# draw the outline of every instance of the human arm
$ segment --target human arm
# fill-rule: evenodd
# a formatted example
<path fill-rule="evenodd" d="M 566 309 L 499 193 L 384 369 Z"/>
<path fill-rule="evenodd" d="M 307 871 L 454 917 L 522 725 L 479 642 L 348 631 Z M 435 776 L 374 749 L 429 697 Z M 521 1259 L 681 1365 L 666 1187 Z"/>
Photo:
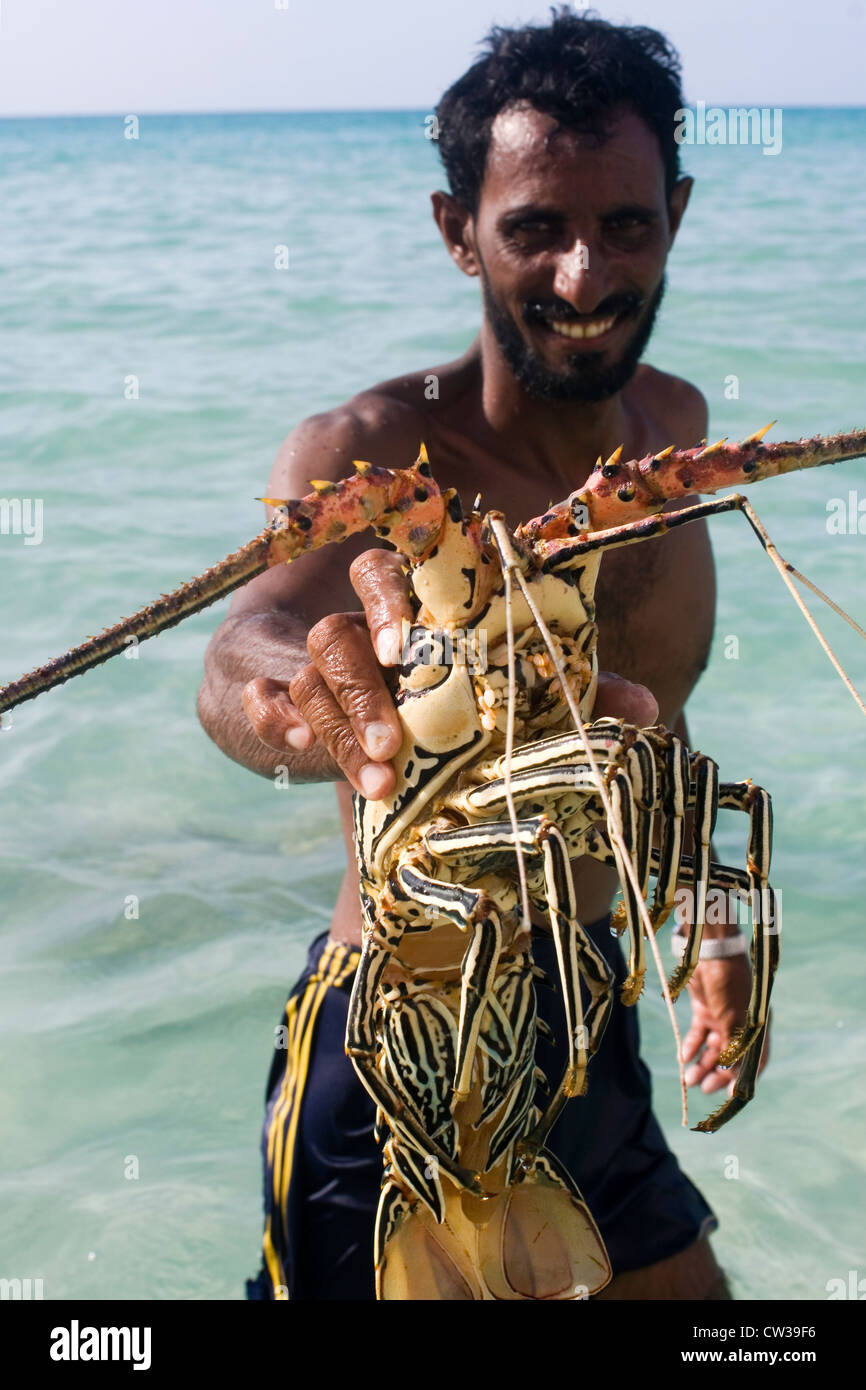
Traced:
<path fill-rule="evenodd" d="M 393 771 L 387 761 L 399 746 L 401 732 L 391 695 L 373 645 L 386 637 L 386 622 L 410 615 L 398 558 L 391 552 L 368 550 L 368 534 L 305 554 L 299 564 L 276 566 L 235 593 L 228 615 L 208 646 L 198 708 L 202 726 L 228 756 L 266 777 L 283 767 L 294 781 L 347 779 L 356 789 L 381 796 L 393 787 Z M 412 453 L 386 408 L 369 404 L 309 418 L 290 434 L 278 454 L 268 485 L 268 496 L 286 498 L 309 494 L 312 477 L 336 481 L 352 472 L 352 459 L 372 456 L 387 466 L 403 466 Z M 362 774 L 371 767 L 379 785 L 363 785 Z M 393 661 L 398 653 L 393 643 L 387 659 Z"/>
<path fill-rule="evenodd" d="M 352 786 L 374 800 L 392 791 L 395 777 L 389 761 L 399 745 L 402 732 L 383 668 L 398 661 L 402 620 L 412 615 L 400 558 L 390 551 L 364 549 L 364 536 L 305 554 L 300 564 L 277 566 L 239 591 L 208 649 L 198 709 L 203 727 L 228 756 L 268 778 L 284 767 L 294 781 L 348 779 Z M 268 487 L 268 496 L 289 498 L 310 492 L 310 477 L 337 480 L 351 473 L 353 458 L 375 458 L 388 466 L 401 467 L 411 455 L 409 429 L 417 447 L 417 424 L 383 417 L 374 410 L 345 410 L 307 420 L 289 436 L 279 454 Z M 654 721 L 658 708 L 647 690 L 612 676 L 601 676 L 596 713 L 617 713 L 642 725 Z"/>

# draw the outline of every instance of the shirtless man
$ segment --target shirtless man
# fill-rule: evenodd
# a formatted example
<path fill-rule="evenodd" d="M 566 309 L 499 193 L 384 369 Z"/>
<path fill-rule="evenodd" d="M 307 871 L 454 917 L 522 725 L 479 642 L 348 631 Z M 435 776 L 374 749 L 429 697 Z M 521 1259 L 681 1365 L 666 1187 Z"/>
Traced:
<path fill-rule="evenodd" d="M 673 443 L 690 447 L 707 434 L 707 405 L 694 385 L 638 362 L 662 294 L 666 261 L 689 198 L 692 180 L 680 177 L 672 131 L 658 114 L 681 105 L 675 56 L 652 31 L 624 31 L 599 21 L 560 16 L 546 29 L 518 31 L 513 39 L 493 36 L 487 64 L 487 134 L 467 152 L 468 99 L 479 64 L 453 87 L 439 106 L 440 148 L 453 191 L 432 194 L 433 216 L 458 269 L 482 282 L 483 320 L 476 340 L 458 360 L 376 385 L 337 409 L 306 419 L 285 439 L 269 482 L 270 497 L 302 497 L 312 477 L 337 480 L 351 474 L 355 457 L 398 469 L 414 459 L 425 440 L 437 482 L 503 511 L 512 525 L 537 514 L 584 483 L 597 458 L 621 445 L 633 459 Z M 390 792 L 400 728 L 381 667 L 395 663 L 402 617 L 410 615 L 400 569 L 391 552 L 369 548 L 369 536 L 308 555 L 300 565 L 274 569 L 238 592 L 208 651 L 198 711 L 206 731 L 229 756 L 267 777 L 286 764 L 293 780 L 336 780 L 349 860 L 331 924 L 328 963 L 340 1008 L 307 1028 L 315 1049 L 308 1075 L 292 1078 L 286 1098 L 287 1053 L 275 1055 L 266 1141 L 266 1266 L 252 1297 L 370 1298 L 347 1274 L 355 1208 L 375 1199 L 380 1169 L 371 1137 L 372 1105 L 338 1051 L 361 924 L 349 818 L 352 787 L 375 799 Z M 716 596 L 709 538 L 702 522 L 605 556 L 598 587 L 599 661 L 612 675 L 601 680 L 595 714 L 614 713 L 644 726 L 658 719 L 687 740 L 683 708 L 708 658 Z M 715 1219 L 666 1149 L 649 1110 L 649 1088 L 636 1071 L 640 1124 L 625 1110 L 608 1123 L 602 1110 L 586 1131 L 590 1140 L 614 1126 L 602 1175 L 573 1171 L 611 1251 L 615 1276 L 604 1298 L 729 1298 L 707 1237 Z M 721 1049 L 744 1015 L 750 986 L 747 960 L 739 957 L 702 960 L 691 983 L 692 1020 L 685 1044 L 689 1082 L 709 1092 L 731 1084 L 731 1074 L 715 1067 Z M 521 98 L 538 89 L 538 70 L 571 80 L 587 50 L 608 54 L 610 105 L 585 108 L 570 122 Z M 614 872 L 587 859 L 574 864 L 580 917 L 613 960 L 606 918 L 617 884 Z M 351 1170 L 358 1131 L 365 1137 L 364 1198 L 334 1195 L 340 1169 Z M 618 1056 L 609 1031 L 590 1070 L 590 1092 L 599 1107 L 620 1079 L 599 1076 L 605 1049 Z M 357 1268 L 372 1267 L 372 1214 L 364 1210 L 357 1228 Z M 626 1046 L 637 1069 L 635 1010 L 628 1013 Z M 553 1135 L 564 1134 L 587 1099 L 568 1106 Z M 632 1189 L 633 1207 L 612 1182 L 619 1164 Z M 300 1093 L 311 1091 L 317 1067 L 322 1100 L 306 1094 L 299 1128 Z M 438 380 L 438 399 L 424 394 L 431 375 Z M 617 1220 L 635 1239 L 617 1243 Z M 640 71 L 655 97 L 641 100 Z M 708 936 L 737 932 L 719 925 Z"/>

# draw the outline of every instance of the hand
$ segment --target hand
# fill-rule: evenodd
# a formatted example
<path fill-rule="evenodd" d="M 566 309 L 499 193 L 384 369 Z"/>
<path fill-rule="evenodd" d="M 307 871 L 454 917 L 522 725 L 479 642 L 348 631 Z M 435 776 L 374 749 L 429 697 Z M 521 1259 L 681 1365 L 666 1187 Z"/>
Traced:
<path fill-rule="evenodd" d="M 243 705 L 256 735 L 271 748 L 304 752 L 320 745 L 355 789 L 372 801 L 392 793 L 396 780 L 390 761 L 400 747 L 403 730 L 381 668 L 400 664 L 403 618 L 411 618 L 407 581 L 397 553 L 371 549 L 355 559 L 349 571 L 352 585 L 363 605 L 363 613 L 339 613 L 324 618 L 311 629 L 306 640 L 309 659 L 290 682 L 261 678 L 248 682 L 243 691 Z"/>
<path fill-rule="evenodd" d="M 718 1057 L 737 1028 L 743 1025 L 751 990 L 751 971 L 746 955 L 723 959 L 700 960 L 688 986 L 692 1004 L 692 1022 L 683 1044 L 683 1060 L 691 1064 L 686 1073 L 686 1081 L 689 1086 L 700 1085 L 703 1093 L 710 1094 L 727 1086 L 731 1095 L 738 1068 L 724 1069 L 717 1066 Z M 768 1028 L 758 1074 L 766 1067 L 769 1056 L 769 1032 Z"/>
<path fill-rule="evenodd" d="M 355 559 L 349 571 L 352 585 L 365 611 L 330 615 L 312 627 L 306 640 L 310 661 L 301 667 L 291 682 L 259 677 L 246 684 L 242 697 L 245 711 L 257 736 L 270 748 L 306 752 L 321 745 L 353 787 L 372 801 L 391 794 L 397 781 L 390 760 L 400 747 L 403 732 L 381 668 L 400 664 L 403 619 L 412 617 L 402 557 L 390 551 L 370 550 Z M 648 689 L 611 673 L 599 673 L 594 716 L 612 715 L 644 728 L 656 721 L 659 707 Z"/>

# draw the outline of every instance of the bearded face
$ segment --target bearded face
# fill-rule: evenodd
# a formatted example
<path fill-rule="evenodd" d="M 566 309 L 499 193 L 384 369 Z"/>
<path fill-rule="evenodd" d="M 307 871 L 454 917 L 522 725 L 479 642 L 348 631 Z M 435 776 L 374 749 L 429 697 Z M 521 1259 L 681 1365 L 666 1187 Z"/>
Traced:
<path fill-rule="evenodd" d="M 530 395 L 543 400 L 583 403 L 601 401 L 619 392 L 633 376 L 650 336 L 667 286 L 664 275 L 653 294 L 645 298 L 633 291 L 607 297 L 590 316 L 579 316 L 565 301 L 529 300 L 523 306 L 522 323 L 526 328 L 555 333 L 564 340 L 562 365 L 553 366 L 534 345 L 521 326 L 497 298 L 484 268 L 480 272 L 485 313 L 504 359 L 518 382 Z M 618 349 L 587 350 L 586 344 L 595 338 L 584 336 L 589 325 L 611 323 L 601 336 L 624 329 Z M 571 337 L 552 324 L 574 331 L 584 329 L 584 335 Z M 569 352 L 568 343 L 576 344 Z"/>
<path fill-rule="evenodd" d="M 691 188 L 687 178 L 668 191 L 660 148 L 653 132 L 634 111 L 609 112 L 603 129 L 573 130 L 526 103 L 501 111 L 493 124 L 483 180 L 470 228 L 471 273 L 481 278 L 486 325 L 514 379 L 534 398 L 583 404 L 602 401 L 618 393 L 633 376 L 651 334 L 665 290 L 665 264 Z"/>

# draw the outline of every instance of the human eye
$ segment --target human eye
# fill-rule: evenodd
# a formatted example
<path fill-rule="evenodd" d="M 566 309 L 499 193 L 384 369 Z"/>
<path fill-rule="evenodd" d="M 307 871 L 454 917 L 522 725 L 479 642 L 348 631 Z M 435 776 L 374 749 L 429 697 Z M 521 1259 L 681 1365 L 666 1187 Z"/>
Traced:
<path fill-rule="evenodd" d="M 558 220 L 542 213 L 525 215 L 508 224 L 505 230 L 507 239 L 519 246 L 535 248 L 555 237 L 559 231 Z"/>
<path fill-rule="evenodd" d="M 613 240 L 632 244 L 639 243 L 649 238 L 655 225 L 656 218 L 639 211 L 623 211 L 605 219 L 605 230 L 608 236 Z"/>

